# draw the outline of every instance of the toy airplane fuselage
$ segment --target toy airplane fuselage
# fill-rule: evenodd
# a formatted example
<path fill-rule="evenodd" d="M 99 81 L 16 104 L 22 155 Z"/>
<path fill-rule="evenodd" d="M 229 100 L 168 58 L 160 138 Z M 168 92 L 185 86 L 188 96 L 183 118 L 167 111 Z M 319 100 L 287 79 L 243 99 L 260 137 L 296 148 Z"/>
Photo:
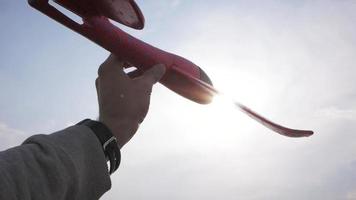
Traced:
<path fill-rule="evenodd" d="M 177 93 L 197 103 L 206 104 L 211 102 L 214 95 L 220 94 L 213 86 L 209 78 L 202 69 L 190 61 L 182 57 L 162 50 L 152 46 L 126 33 L 111 23 L 109 19 L 114 20 L 124 25 L 137 29 L 142 29 L 144 26 L 144 18 L 137 4 L 132 0 L 54 0 L 54 2 L 71 11 L 82 18 L 83 23 L 79 24 L 49 4 L 48 0 L 28 0 L 30 5 L 58 22 L 84 36 L 109 51 L 113 53 L 121 59 L 136 67 L 138 72 L 143 72 L 156 64 L 164 64 L 166 67 L 166 72 L 160 82 L 167 87 Z M 270 129 L 282 135 L 290 137 L 300 137 L 313 135 L 313 131 L 290 129 L 276 124 L 261 116 L 242 104 L 236 102 L 235 105 L 251 117 Z"/>

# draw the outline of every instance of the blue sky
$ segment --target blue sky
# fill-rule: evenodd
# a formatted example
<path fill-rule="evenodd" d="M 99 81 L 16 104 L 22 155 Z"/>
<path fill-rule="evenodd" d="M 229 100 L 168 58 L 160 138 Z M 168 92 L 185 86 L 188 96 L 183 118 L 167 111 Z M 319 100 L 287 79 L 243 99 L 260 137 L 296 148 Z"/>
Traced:
<path fill-rule="evenodd" d="M 184 56 L 200 66 L 210 75 L 215 85 L 221 90 L 275 121 L 294 128 L 312 129 L 316 134 L 309 138 L 296 139 L 286 138 L 272 132 L 235 110 L 232 105 L 219 101 L 207 106 L 198 105 L 180 97 L 160 85 L 155 85 L 149 114 L 132 141 L 124 147 L 122 164 L 119 171 L 112 177 L 113 185 L 112 190 L 104 195 L 103 199 L 311 199 L 356 199 L 356 70 L 355 66 L 356 60 L 356 2 L 351 0 L 333 1 L 239 1 L 187 1 L 182 0 L 164 1 L 147 1 L 139 0 L 139 4 L 146 18 L 146 25 L 143 31 L 125 29 L 135 36 L 165 50 Z M 97 116 L 97 104 L 94 83 L 97 68 L 109 53 L 29 7 L 25 1 L 0 1 L 0 23 L 2 27 L 0 34 L 0 91 L 0 148 L 5 149 L 20 143 L 28 136 L 38 133 L 49 133 L 64 128 L 85 118 Z"/>

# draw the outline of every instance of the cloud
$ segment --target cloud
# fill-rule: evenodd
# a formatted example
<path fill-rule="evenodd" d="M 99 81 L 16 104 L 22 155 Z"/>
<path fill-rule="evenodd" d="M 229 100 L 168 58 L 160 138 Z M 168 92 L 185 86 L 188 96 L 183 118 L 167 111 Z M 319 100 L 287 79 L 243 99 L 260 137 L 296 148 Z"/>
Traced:
<path fill-rule="evenodd" d="M 1 122 L 0 123 L 0 150 L 5 150 L 11 147 L 19 145 L 28 137 L 23 131 L 8 127 L 5 123 Z"/>
<path fill-rule="evenodd" d="M 356 190 L 352 191 L 350 191 L 347 195 L 346 199 L 349 200 L 356 200 Z"/>
<path fill-rule="evenodd" d="M 334 120 L 337 119 L 349 120 L 354 121 L 356 120 L 356 110 L 350 109 L 343 109 L 335 107 L 327 107 L 329 108 L 324 108 L 319 110 L 316 114 L 319 117 L 328 117 Z"/>
<path fill-rule="evenodd" d="M 171 1 L 171 7 L 175 7 L 173 8 L 177 7 L 181 4 L 181 0 L 175 0 Z"/>

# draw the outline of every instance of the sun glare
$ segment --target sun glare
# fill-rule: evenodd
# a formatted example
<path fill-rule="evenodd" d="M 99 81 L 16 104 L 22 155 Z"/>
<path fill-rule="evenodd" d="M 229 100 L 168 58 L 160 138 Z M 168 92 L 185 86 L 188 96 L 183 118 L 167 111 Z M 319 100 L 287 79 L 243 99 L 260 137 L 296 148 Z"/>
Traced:
<path fill-rule="evenodd" d="M 261 77 L 237 70 L 231 70 L 231 73 L 225 73 L 221 71 L 213 72 L 211 77 L 217 89 L 221 91 L 222 95 L 215 96 L 211 105 L 210 111 L 216 117 L 217 123 L 229 126 L 232 132 L 251 131 L 259 126 L 252 119 L 240 111 L 238 107 L 234 104 L 235 102 L 241 103 L 257 111 L 263 111 L 269 109 L 266 107 L 269 100 L 269 89 L 270 85 L 264 81 Z"/>

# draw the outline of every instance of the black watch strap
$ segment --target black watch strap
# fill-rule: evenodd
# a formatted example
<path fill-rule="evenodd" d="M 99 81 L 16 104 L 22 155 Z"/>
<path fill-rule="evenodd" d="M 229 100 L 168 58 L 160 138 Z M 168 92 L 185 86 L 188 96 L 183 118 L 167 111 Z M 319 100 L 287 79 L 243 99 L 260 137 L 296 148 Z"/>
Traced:
<path fill-rule="evenodd" d="M 120 150 L 118 147 L 116 138 L 115 137 L 110 130 L 106 125 L 100 122 L 91 120 L 92 119 L 86 119 L 76 124 L 79 125 L 84 125 L 90 128 L 97 137 L 101 144 L 103 148 L 104 153 L 106 157 L 110 162 L 110 174 L 111 174 L 117 170 L 120 164 L 121 159 L 121 155 Z"/>

